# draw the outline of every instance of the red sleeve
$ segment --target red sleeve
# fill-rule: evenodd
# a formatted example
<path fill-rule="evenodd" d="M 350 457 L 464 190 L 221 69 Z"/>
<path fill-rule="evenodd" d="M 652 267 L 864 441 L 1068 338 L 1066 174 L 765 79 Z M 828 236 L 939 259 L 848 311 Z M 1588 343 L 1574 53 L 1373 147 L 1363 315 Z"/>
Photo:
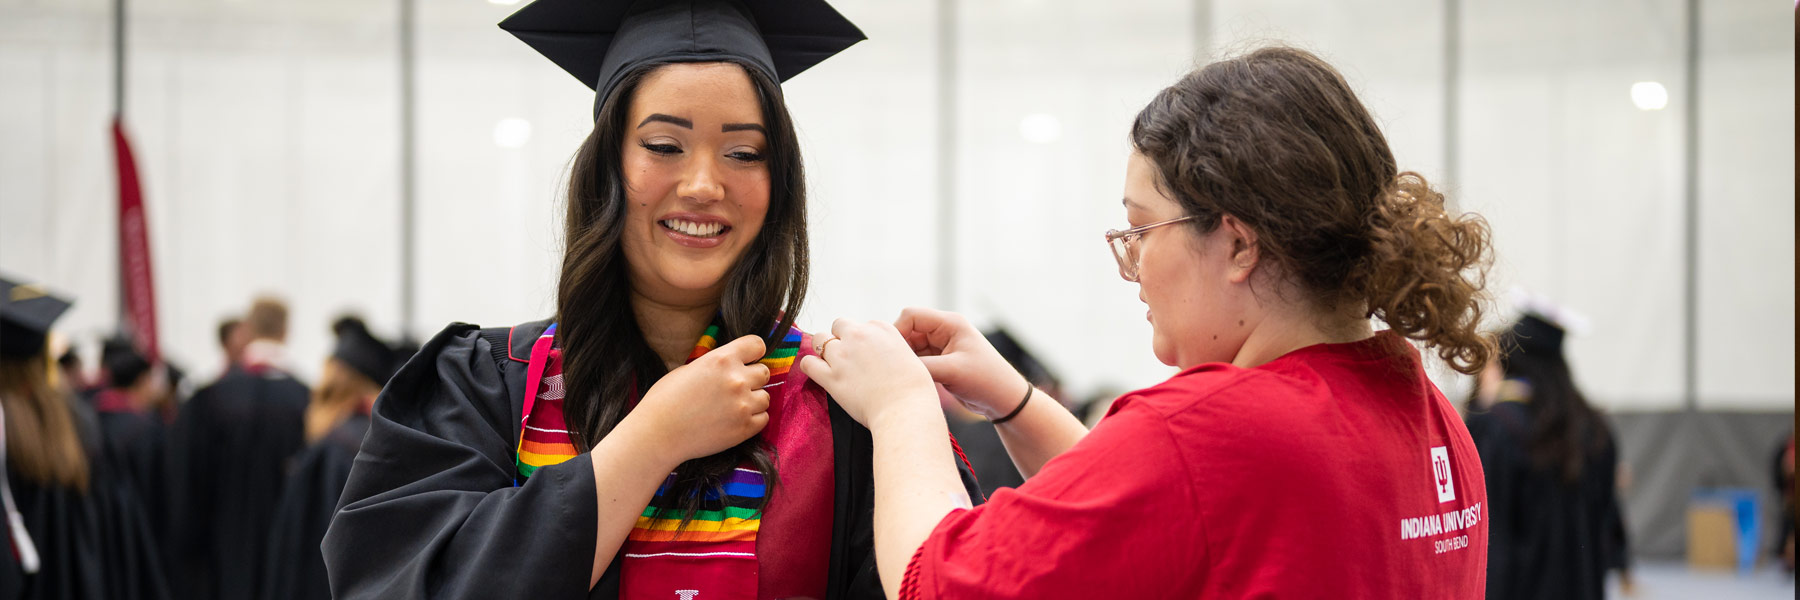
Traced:
<path fill-rule="evenodd" d="M 1205 554 L 1192 480 L 1162 414 L 1143 403 L 1122 404 L 1074 448 L 1053 460 L 1017 490 L 1001 488 L 984 506 L 948 514 L 915 554 L 902 581 L 901 599 L 955 598 L 1004 598 L 1191 597 L 1198 594 Z M 1100 576 L 1130 572 L 1132 577 Z"/>

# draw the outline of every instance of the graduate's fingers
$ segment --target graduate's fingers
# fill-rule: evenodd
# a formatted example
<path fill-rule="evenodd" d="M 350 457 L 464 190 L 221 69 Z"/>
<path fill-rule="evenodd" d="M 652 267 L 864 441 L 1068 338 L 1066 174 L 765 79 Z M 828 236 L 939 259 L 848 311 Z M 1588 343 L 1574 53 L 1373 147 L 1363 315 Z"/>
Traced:
<path fill-rule="evenodd" d="M 751 415 L 750 420 L 751 429 L 750 436 L 758 433 L 765 429 L 770 417 L 767 412 L 762 412 Z"/>
<path fill-rule="evenodd" d="M 739 364 L 748 364 L 759 361 L 764 355 L 766 351 L 766 345 L 761 337 L 752 335 L 744 335 L 720 347 L 712 352 L 716 353 L 723 352 L 725 356 L 729 357 Z"/>
<path fill-rule="evenodd" d="M 760 414 L 764 414 L 768 411 L 770 404 L 770 395 L 766 390 L 758 389 L 750 393 L 750 399 L 747 406 L 750 408 L 753 415 Z"/>
<path fill-rule="evenodd" d="M 760 362 L 748 364 L 749 373 L 747 382 L 751 388 L 760 389 L 765 387 L 769 382 L 771 378 L 771 370 L 767 365 Z"/>

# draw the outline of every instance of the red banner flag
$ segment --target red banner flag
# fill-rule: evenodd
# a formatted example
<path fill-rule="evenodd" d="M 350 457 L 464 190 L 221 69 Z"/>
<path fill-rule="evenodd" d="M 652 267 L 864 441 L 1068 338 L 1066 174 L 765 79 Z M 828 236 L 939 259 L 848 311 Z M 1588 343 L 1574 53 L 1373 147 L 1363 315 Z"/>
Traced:
<path fill-rule="evenodd" d="M 147 221 L 135 162 L 120 119 L 115 115 L 112 130 L 118 176 L 119 206 L 118 220 L 120 281 L 126 326 L 140 349 L 153 363 L 161 360 L 158 346 L 155 298 Z"/>

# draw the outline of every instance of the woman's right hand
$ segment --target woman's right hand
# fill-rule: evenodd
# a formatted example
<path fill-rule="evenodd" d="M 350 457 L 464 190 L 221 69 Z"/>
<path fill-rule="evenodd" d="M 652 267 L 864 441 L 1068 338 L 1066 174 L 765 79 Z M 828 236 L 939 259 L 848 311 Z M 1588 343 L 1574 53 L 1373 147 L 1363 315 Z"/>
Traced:
<path fill-rule="evenodd" d="M 651 387 L 621 425 L 631 424 L 641 427 L 672 464 L 712 455 L 730 448 L 759 433 L 768 422 L 769 393 L 764 388 L 771 376 L 768 367 L 758 362 L 765 353 L 765 343 L 759 336 L 747 335 L 715 349 L 687 364 L 672 370 Z"/>
<path fill-rule="evenodd" d="M 990 420 L 1003 416 L 1014 408 L 1021 393 L 1020 384 L 1025 380 L 965 317 L 956 313 L 924 308 L 906 308 L 894 325 L 909 343 L 935 381 L 941 384 L 970 410 Z"/>

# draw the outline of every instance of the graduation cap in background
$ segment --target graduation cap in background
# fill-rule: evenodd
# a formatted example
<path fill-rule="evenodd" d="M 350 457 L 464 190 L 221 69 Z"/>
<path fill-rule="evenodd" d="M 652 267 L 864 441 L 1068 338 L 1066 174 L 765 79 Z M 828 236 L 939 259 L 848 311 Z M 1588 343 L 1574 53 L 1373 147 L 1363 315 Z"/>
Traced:
<path fill-rule="evenodd" d="M 71 301 L 49 294 L 42 286 L 22 283 L 12 279 L 0 277 L 0 358 L 15 359 L 24 359 L 43 353 L 52 324 L 71 306 Z"/>
<path fill-rule="evenodd" d="M 824 0 L 536 0 L 501 22 L 500 27 L 522 40 L 598 93 L 595 105 L 595 117 L 607 95 L 632 68 L 652 61 L 702 62 L 738 59 L 781 83 L 867 37 Z"/>
<path fill-rule="evenodd" d="M 412 353 L 376 338 L 361 319 L 351 316 L 344 316 L 335 321 L 332 328 L 337 337 L 332 356 L 379 385 L 385 386 L 387 382 Z"/>
<path fill-rule="evenodd" d="M 1059 380 L 1040 360 L 1031 353 L 1003 327 L 996 327 L 992 331 L 982 333 L 987 340 L 1005 360 L 1023 375 L 1033 386 L 1048 387 L 1059 385 Z"/>
<path fill-rule="evenodd" d="M 1518 352 L 1534 356 L 1553 357 L 1562 355 L 1563 341 L 1566 335 L 1564 328 L 1548 318 L 1526 311 L 1503 336 L 1502 351 L 1507 353 Z"/>

